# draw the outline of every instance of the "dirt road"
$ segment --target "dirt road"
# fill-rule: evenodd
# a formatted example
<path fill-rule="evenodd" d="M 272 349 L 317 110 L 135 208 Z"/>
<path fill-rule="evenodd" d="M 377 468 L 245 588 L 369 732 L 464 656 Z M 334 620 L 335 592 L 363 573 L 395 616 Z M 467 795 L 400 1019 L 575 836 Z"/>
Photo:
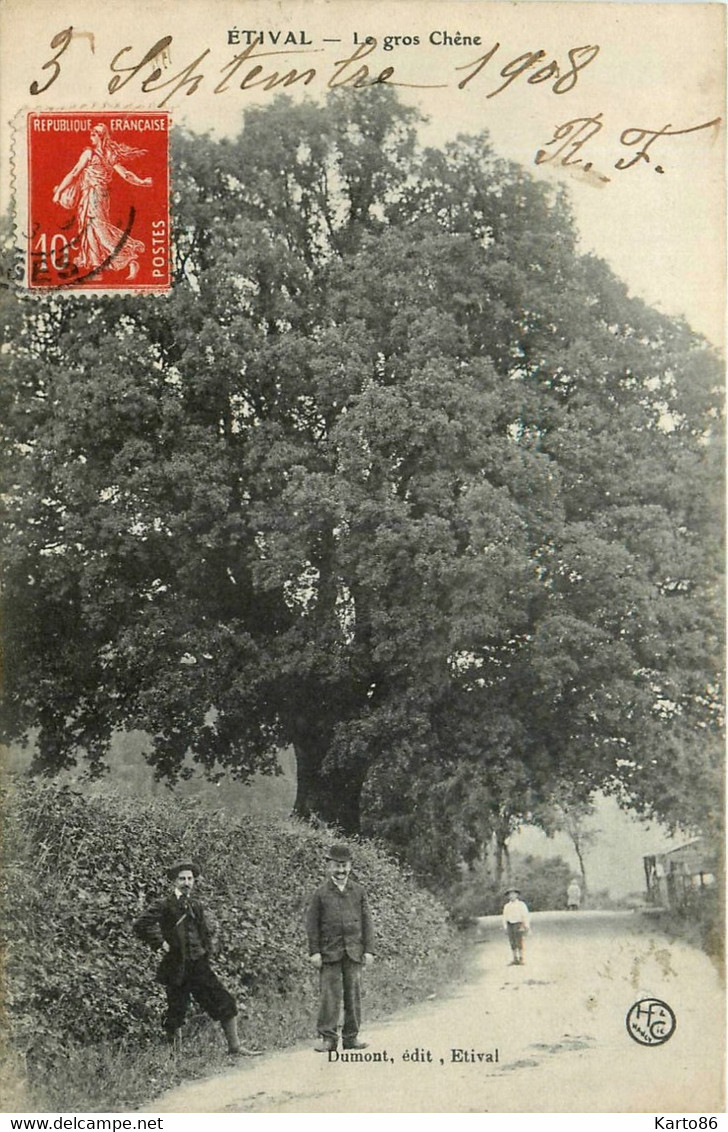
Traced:
<path fill-rule="evenodd" d="M 365 1113 L 428 1112 L 723 1112 L 724 995 L 717 974 L 705 955 L 649 929 L 637 913 L 535 913 L 524 967 L 507 966 L 510 955 L 499 921 L 493 916 L 479 921 L 473 978 L 439 1000 L 431 1001 L 367 1027 L 370 1061 L 330 1063 L 309 1044 L 249 1061 L 216 1078 L 195 1082 L 166 1094 L 148 1111 L 167 1112 Z M 652 1046 L 639 1045 L 626 1031 L 625 1016 L 636 1001 L 651 997 L 669 1003 L 678 1024 L 668 1042 Z"/>

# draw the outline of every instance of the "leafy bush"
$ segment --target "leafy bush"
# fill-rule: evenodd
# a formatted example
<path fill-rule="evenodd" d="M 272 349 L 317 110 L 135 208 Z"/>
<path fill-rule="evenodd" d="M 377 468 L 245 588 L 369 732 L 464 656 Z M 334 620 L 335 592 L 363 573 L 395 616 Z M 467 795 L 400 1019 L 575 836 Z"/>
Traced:
<path fill-rule="evenodd" d="M 531 911 L 565 908 L 566 888 L 574 874 L 568 864 L 560 856 L 542 859 L 529 855 L 511 854 L 511 865 L 513 882 L 521 891 L 522 896 Z M 480 866 L 465 874 L 451 891 L 447 903 L 453 917 L 458 923 L 463 923 L 476 916 L 498 914 L 502 911 L 508 882 L 504 879 L 497 885 L 487 867 Z"/>
<path fill-rule="evenodd" d="M 521 884 L 523 895 L 532 911 L 539 911 L 551 909 L 564 909 L 566 905 L 566 893 L 570 880 L 574 877 L 573 869 L 559 856 L 540 859 L 529 855 L 524 858 L 521 867 Z"/>
<path fill-rule="evenodd" d="M 722 978 L 725 977 L 724 931 L 725 917 L 724 896 L 721 887 L 717 885 L 713 887 L 693 892 L 679 907 L 663 910 L 654 918 L 669 937 L 685 940 L 693 946 L 701 949 L 709 956 Z"/>
<path fill-rule="evenodd" d="M 89 797 L 68 788 L 23 780 L 13 784 L 5 803 L 4 930 L 7 949 L 7 1001 L 15 1047 L 40 1069 L 71 1043 L 131 1042 L 140 1045 L 157 1041 L 165 994 L 154 978 L 158 959 L 132 933 L 131 923 L 145 905 L 168 888 L 164 868 L 179 857 L 192 856 L 202 868 L 197 891 L 220 923 L 220 948 L 213 965 L 239 1001 L 243 1036 L 248 1025 L 259 1033 L 258 1016 L 274 1000 L 298 1000 L 311 981 L 303 920 L 307 897 L 324 878 L 323 848 L 333 840 L 328 831 L 293 821 L 251 816 L 237 823 L 222 815 L 202 811 L 194 802 L 141 801 L 111 797 Z M 368 980 L 371 996 L 386 999 L 390 988 L 417 982 L 417 972 L 436 969 L 453 946 L 445 910 L 417 887 L 372 843 L 353 844 L 356 875 L 369 890 L 377 934 L 377 962 Z"/>

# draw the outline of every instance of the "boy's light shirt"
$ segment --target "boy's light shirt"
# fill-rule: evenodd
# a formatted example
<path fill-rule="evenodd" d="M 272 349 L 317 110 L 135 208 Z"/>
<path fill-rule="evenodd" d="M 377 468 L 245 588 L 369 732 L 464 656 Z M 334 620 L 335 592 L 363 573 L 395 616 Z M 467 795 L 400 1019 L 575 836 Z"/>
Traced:
<path fill-rule="evenodd" d="M 529 911 L 527 905 L 521 900 L 510 901 L 503 907 L 503 915 L 504 923 L 523 923 L 528 926 L 529 920 Z"/>

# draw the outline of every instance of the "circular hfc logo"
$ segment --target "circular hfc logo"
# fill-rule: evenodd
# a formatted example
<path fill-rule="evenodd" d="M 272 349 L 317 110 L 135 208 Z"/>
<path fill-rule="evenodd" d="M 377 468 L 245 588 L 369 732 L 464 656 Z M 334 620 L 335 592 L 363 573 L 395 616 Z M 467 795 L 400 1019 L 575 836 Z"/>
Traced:
<path fill-rule="evenodd" d="M 647 1046 L 655 1046 L 663 1044 L 668 1041 L 675 1031 L 677 1023 L 675 1014 L 669 1005 L 663 1001 L 653 998 L 644 998 L 633 1005 L 628 1012 L 626 1018 L 627 1031 L 633 1039 L 640 1044 Z"/>

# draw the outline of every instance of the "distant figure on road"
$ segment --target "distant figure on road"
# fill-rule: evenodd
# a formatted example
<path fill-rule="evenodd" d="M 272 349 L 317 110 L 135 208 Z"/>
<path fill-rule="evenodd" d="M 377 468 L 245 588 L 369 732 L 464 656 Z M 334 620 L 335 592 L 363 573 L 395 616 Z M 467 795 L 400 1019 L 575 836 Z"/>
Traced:
<path fill-rule="evenodd" d="M 344 1015 L 342 1033 L 342 1048 L 353 1050 L 367 1048 L 358 1038 L 361 1021 L 361 970 L 373 961 L 374 932 L 365 889 L 350 878 L 352 864 L 351 853 L 347 845 L 333 845 L 327 856 L 329 879 L 315 891 L 308 907 L 306 918 L 310 962 L 320 973 L 320 999 L 317 1028 L 322 1040 L 315 1048 L 318 1053 L 337 1050 L 340 1012 L 343 993 Z"/>
<path fill-rule="evenodd" d="M 250 1056 L 255 1053 L 241 1048 L 237 1030 L 237 1006 L 235 1000 L 222 984 L 210 965 L 217 929 L 214 921 L 198 899 L 191 896 L 199 870 L 193 862 L 183 861 L 166 870 L 173 887 L 168 895 L 151 903 L 133 924 L 134 933 L 152 948 L 163 952 L 156 979 L 165 986 L 167 998 L 167 1013 L 163 1024 L 168 1042 L 174 1050 L 179 1044 L 179 1031 L 183 1024 L 190 997 L 194 997 L 205 1012 L 222 1025 L 230 1054 Z"/>
<path fill-rule="evenodd" d="M 580 886 L 578 880 L 573 879 L 569 885 L 567 891 L 567 910 L 579 910 L 582 895 Z"/>
<path fill-rule="evenodd" d="M 520 899 L 520 890 L 513 887 L 505 891 L 506 901 L 503 910 L 503 921 L 504 929 L 507 933 L 513 956 L 510 965 L 520 965 L 524 964 L 523 953 L 523 940 L 530 927 L 528 906 Z"/>

